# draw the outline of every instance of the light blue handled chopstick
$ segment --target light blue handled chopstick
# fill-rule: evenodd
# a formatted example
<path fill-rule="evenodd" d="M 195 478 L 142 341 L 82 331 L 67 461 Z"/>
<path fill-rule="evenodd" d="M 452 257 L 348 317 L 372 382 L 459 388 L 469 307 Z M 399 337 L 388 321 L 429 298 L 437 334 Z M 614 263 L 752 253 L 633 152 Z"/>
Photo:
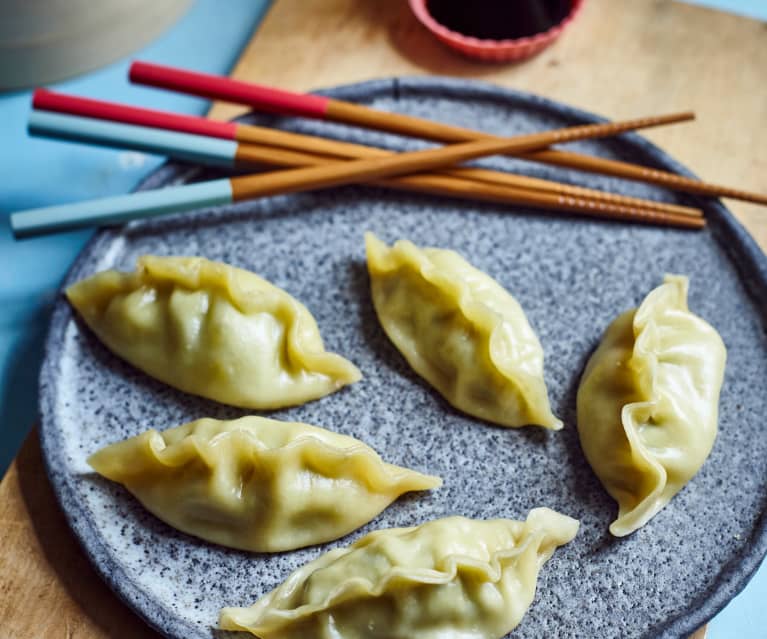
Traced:
<path fill-rule="evenodd" d="M 33 111 L 29 117 L 28 129 L 31 135 L 82 142 L 94 145 L 135 150 L 166 156 L 193 163 L 230 168 L 235 166 L 238 142 L 142 126 L 131 125 L 99 120 L 92 118 L 41 111 Z"/>
<path fill-rule="evenodd" d="M 229 204 L 233 201 L 230 179 L 219 179 L 202 183 L 165 188 L 69 204 L 39 208 L 11 214 L 10 223 L 13 234 L 17 239 L 90 226 L 113 224 L 205 207 Z"/>
<path fill-rule="evenodd" d="M 17 238 L 77 228 L 94 224 L 110 224 L 197 208 L 227 204 L 232 202 L 232 191 L 229 179 L 220 179 L 193 185 L 178 186 L 78 203 L 29 210 L 11 215 L 11 228 Z M 235 165 L 236 142 L 145 127 L 128 125 L 75 116 L 35 111 L 30 115 L 28 130 L 33 135 L 83 142 L 95 145 L 130 149 L 164 155 L 190 162 L 230 168 Z"/>

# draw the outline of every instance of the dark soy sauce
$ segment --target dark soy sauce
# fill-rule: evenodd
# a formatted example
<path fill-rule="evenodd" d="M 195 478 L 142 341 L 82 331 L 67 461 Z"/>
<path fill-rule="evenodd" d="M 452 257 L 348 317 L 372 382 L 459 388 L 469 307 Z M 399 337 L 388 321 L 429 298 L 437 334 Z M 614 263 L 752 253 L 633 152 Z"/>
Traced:
<path fill-rule="evenodd" d="M 427 7 L 430 14 L 437 22 L 448 28 L 461 34 L 478 38 L 495 40 L 512 39 L 533 35 L 543 32 L 560 23 L 566 18 L 572 8 L 572 0 L 427 0 Z"/>

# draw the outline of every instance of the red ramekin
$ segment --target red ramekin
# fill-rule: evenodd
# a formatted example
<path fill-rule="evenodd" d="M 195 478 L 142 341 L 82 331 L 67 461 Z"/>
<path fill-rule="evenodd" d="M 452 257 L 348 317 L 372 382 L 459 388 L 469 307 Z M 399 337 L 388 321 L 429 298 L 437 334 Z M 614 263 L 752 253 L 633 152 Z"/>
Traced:
<path fill-rule="evenodd" d="M 552 43 L 574 19 L 582 7 L 584 0 L 572 0 L 569 14 L 558 24 L 543 32 L 528 37 L 500 40 L 482 39 L 464 35 L 449 29 L 436 21 L 429 12 L 427 6 L 427 0 L 409 0 L 410 7 L 419 21 L 441 41 L 451 48 L 466 56 L 488 62 L 495 62 L 518 61 L 535 55 Z"/>

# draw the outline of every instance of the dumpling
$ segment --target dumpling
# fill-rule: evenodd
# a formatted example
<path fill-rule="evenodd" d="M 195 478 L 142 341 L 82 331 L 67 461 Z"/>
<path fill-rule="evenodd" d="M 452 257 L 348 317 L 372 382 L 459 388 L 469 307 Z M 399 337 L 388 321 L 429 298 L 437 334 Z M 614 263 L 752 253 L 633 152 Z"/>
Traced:
<path fill-rule="evenodd" d="M 725 367 L 726 349 L 716 330 L 687 309 L 687 277 L 667 275 L 662 285 L 652 291 L 637 309 L 624 313 L 611 324 L 585 369 L 577 395 L 577 420 L 581 445 L 588 461 L 608 492 L 618 503 L 619 513 L 609 530 L 616 536 L 626 536 L 648 522 L 698 471 L 710 453 L 717 431 L 718 403 Z"/>
<path fill-rule="evenodd" d="M 403 239 L 389 247 L 369 232 L 365 237 L 373 301 L 377 315 L 387 335 L 417 373 L 438 390 L 454 407 L 476 417 L 505 426 L 513 427 L 534 424 L 557 430 L 563 423 L 552 414 L 543 375 L 543 350 L 519 303 L 492 278 L 475 268 L 454 251 L 432 248 L 420 248 Z"/>
<path fill-rule="evenodd" d="M 371 520 L 403 493 L 439 487 L 442 480 L 384 462 L 373 449 L 356 439 L 302 423 L 290 423 L 252 416 L 230 421 L 203 419 L 161 432 L 153 430 L 101 449 L 88 459 L 89 464 L 104 477 L 122 484 L 153 514 L 177 529 L 209 541 L 244 550 L 273 552 L 293 549 L 339 538 Z"/>
<path fill-rule="evenodd" d="M 379 530 L 366 535 L 351 546 L 330 551 L 292 573 L 283 584 L 248 608 L 223 608 L 220 618 L 221 629 L 247 631 L 263 639 L 305 639 L 309 637 L 343 639 L 499 639 L 516 627 L 533 600 L 539 571 L 557 548 L 573 540 L 580 523 L 545 507 L 531 510 L 526 522 L 504 520 L 482 521 L 456 517 L 434 520 L 413 528 Z"/>
<path fill-rule="evenodd" d="M 104 271 L 67 288 L 66 296 L 88 325 L 110 350 L 150 375 L 181 390 L 234 406 L 257 409 L 271 409 L 301 404 L 324 396 L 362 378 L 359 370 L 350 362 L 336 354 L 326 352 L 315 320 L 306 308 L 287 293 L 251 272 L 198 257 L 167 257 L 145 256 L 139 259 L 134 273 Z"/>

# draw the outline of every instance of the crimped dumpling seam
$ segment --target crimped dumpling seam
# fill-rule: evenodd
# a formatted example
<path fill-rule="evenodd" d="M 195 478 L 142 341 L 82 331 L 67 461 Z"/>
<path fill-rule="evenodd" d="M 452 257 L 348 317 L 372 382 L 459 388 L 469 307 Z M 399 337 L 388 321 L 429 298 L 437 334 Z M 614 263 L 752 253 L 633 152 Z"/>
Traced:
<path fill-rule="evenodd" d="M 503 317 L 483 302 L 477 300 L 469 284 L 464 279 L 448 277 L 426 258 L 418 248 L 409 241 L 399 240 L 392 249 L 405 256 L 407 260 L 424 279 L 442 292 L 446 292 L 457 301 L 457 306 L 464 318 L 484 331 L 489 337 L 486 353 L 489 359 L 504 375 L 518 378 L 520 370 L 505 365 L 494 353 L 493 345 L 502 339 L 500 333 Z M 533 358 L 537 363 L 538 357 L 532 348 L 514 354 L 514 365 L 524 368 L 526 358 Z M 383 272 L 392 272 L 398 269 L 387 259 L 388 264 L 375 263 L 373 269 Z M 429 253 L 426 248 L 423 253 Z"/>
<path fill-rule="evenodd" d="M 590 464 L 619 507 L 618 517 L 609 527 L 615 536 L 627 535 L 644 525 L 667 504 L 698 471 L 711 451 L 717 431 L 718 402 L 726 359 L 726 349 L 718 333 L 705 320 L 690 312 L 687 304 L 688 278 L 667 274 L 663 283 L 648 294 L 637 309 L 622 314 L 608 327 L 599 346 L 587 364 L 578 392 L 578 428 L 582 447 Z"/>
<path fill-rule="evenodd" d="M 178 284 L 191 291 L 206 289 L 223 292 L 233 307 L 242 313 L 269 313 L 280 319 L 286 327 L 285 353 L 288 361 L 294 369 L 309 368 L 325 368 L 325 375 L 343 378 L 335 381 L 337 388 L 345 385 L 349 377 L 349 363 L 336 354 L 321 350 L 323 343 L 315 321 L 308 313 L 297 313 L 295 309 L 306 308 L 287 295 L 272 284 L 254 273 L 248 273 L 261 285 L 257 289 L 244 286 L 238 277 L 238 271 L 221 263 L 206 261 L 185 262 L 181 268 L 171 268 L 170 263 L 152 256 L 142 256 L 137 261 L 137 273 L 129 275 L 143 281 L 143 271 L 171 284 Z M 319 343 L 320 348 L 308 348 L 307 343 L 307 334 Z"/>
<path fill-rule="evenodd" d="M 368 232 L 365 237 L 374 306 L 384 330 L 413 368 L 454 406 L 469 414 L 509 427 L 537 424 L 557 431 L 564 425 L 551 413 L 543 372 L 543 350 L 519 303 L 495 280 L 470 264 L 455 251 L 433 248 L 420 248 L 406 240 L 399 240 L 390 247 Z"/>
<path fill-rule="evenodd" d="M 373 531 L 351 546 L 329 552 L 291 574 L 283 584 L 248 608 L 226 608 L 221 611 L 221 628 L 248 630 L 257 636 L 276 637 L 331 636 L 347 639 L 361 639 L 368 636 L 409 638 L 417 636 L 499 638 L 517 625 L 533 600 L 539 571 L 555 550 L 573 539 L 580 525 L 576 520 L 545 508 L 531 510 L 525 522 L 498 519 L 485 521 L 454 517 L 431 521 L 415 527 Z"/>
<path fill-rule="evenodd" d="M 272 409 L 301 404 L 324 396 L 360 379 L 362 374 L 353 364 L 337 354 L 326 351 L 315 318 L 299 301 L 254 273 L 199 257 L 161 257 L 148 255 L 138 258 L 136 270 L 130 273 L 111 271 L 102 272 L 73 285 L 65 291 L 70 301 L 88 325 L 109 349 L 146 373 L 181 390 L 243 408 Z"/>
<path fill-rule="evenodd" d="M 260 465 L 267 462 L 274 464 L 289 465 L 291 461 L 310 458 L 314 460 L 333 464 L 333 468 L 355 477 L 368 488 L 375 491 L 407 486 L 439 487 L 442 483 L 441 479 L 425 475 L 416 475 L 408 469 L 398 467 L 383 461 L 380 456 L 367 446 L 358 444 L 340 448 L 310 435 L 302 436 L 278 446 L 269 446 L 245 430 L 233 430 L 220 433 L 207 441 L 199 435 L 189 435 L 180 442 L 167 444 L 159 431 L 151 430 L 145 433 L 146 445 L 156 462 L 168 468 L 179 468 L 200 458 L 210 470 L 218 465 L 213 450 L 218 440 L 224 440 L 234 435 L 247 440 L 249 451 L 253 454 L 245 461 Z"/>
<path fill-rule="evenodd" d="M 394 566 L 374 583 L 364 577 L 350 577 L 329 592 L 325 599 L 321 601 L 302 605 L 290 610 L 269 610 L 269 616 L 273 615 L 277 618 L 272 624 L 267 621 L 260 626 L 264 630 L 277 628 L 281 625 L 277 619 L 293 621 L 358 599 L 377 598 L 388 593 L 392 584 L 425 585 L 443 585 L 453 582 L 462 572 L 467 571 L 479 576 L 487 585 L 496 585 L 502 580 L 504 567 L 531 553 L 537 552 L 546 536 L 542 531 L 531 535 L 518 547 L 494 552 L 488 561 L 461 555 L 451 555 L 442 559 L 443 569 L 411 568 L 404 566 Z M 289 599 L 302 584 L 285 582 L 284 599 Z M 544 564 L 547 557 L 536 557 L 537 566 Z M 330 560 L 333 551 L 327 555 Z M 344 552 L 339 552 L 337 556 L 342 556 Z"/>

